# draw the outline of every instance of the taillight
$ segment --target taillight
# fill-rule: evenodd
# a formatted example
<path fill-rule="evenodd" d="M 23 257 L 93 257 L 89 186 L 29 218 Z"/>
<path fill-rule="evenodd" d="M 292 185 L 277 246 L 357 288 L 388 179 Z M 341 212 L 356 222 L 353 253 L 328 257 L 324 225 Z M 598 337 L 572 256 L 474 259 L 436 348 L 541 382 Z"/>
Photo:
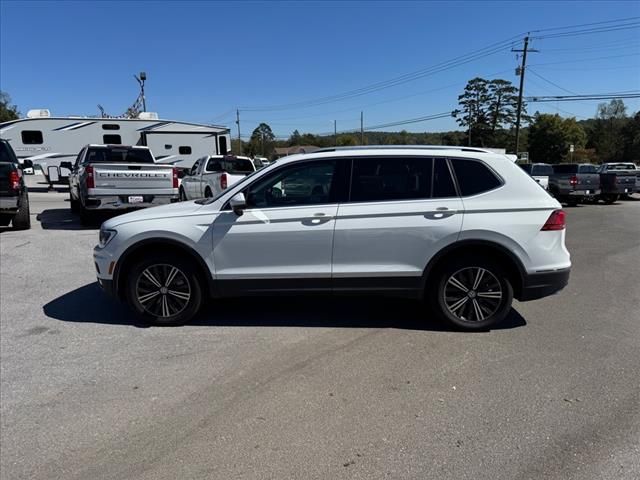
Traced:
<path fill-rule="evenodd" d="M 541 229 L 541 231 L 548 231 L 561 230 L 565 229 L 566 224 L 565 219 L 566 215 L 563 210 L 554 210 L 551 214 L 546 222 Z"/>
<path fill-rule="evenodd" d="M 226 189 L 228 185 L 227 179 L 227 175 L 226 173 L 222 173 L 220 177 L 220 187 L 222 190 Z"/>
<path fill-rule="evenodd" d="M 575 187 L 578 183 L 578 181 L 577 176 L 574 175 L 570 177 L 569 182 L 572 187 Z"/>
<path fill-rule="evenodd" d="M 14 190 L 19 190 L 20 188 L 20 173 L 17 171 L 11 171 L 9 174 L 9 189 Z"/>
<path fill-rule="evenodd" d="M 92 166 L 88 166 L 85 168 L 86 178 L 86 187 L 89 188 L 95 188 L 94 169 Z"/>
<path fill-rule="evenodd" d="M 178 169 L 175 167 L 172 168 L 173 188 L 178 188 L 179 186 L 179 182 Z"/>

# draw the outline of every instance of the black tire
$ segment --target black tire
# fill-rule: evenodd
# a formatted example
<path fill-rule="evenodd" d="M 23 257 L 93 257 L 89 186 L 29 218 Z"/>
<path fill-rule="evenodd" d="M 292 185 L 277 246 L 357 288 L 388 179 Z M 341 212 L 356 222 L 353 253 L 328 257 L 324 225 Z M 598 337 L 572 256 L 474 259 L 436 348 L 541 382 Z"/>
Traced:
<path fill-rule="evenodd" d="M 578 201 L 574 200 L 569 200 L 566 202 L 569 207 L 576 207 L 578 205 Z"/>
<path fill-rule="evenodd" d="M 24 194 L 22 200 L 20 208 L 14 217 L 12 225 L 15 230 L 26 230 L 31 228 L 31 222 L 29 202 L 27 194 Z"/>
<path fill-rule="evenodd" d="M 70 192 L 70 208 L 72 212 L 72 213 L 76 214 L 80 212 L 80 207 L 81 205 L 79 201 L 74 199 Z"/>
<path fill-rule="evenodd" d="M 465 257 L 449 262 L 438 272 L 433 291 L 436 297 L 432 303 L 437 313 L 442 319 L 459 328 L 466 330 L 485 330 L 500 323 L 509 313 L 513 298 L 513 288 L 507 274 L 498 262 L 488 259 L 480 259 L 469 257 Z"/>
<path fill-rule="evenodd" d="M 4 227 L 8 226 L 11 221 L 12 220 L 14 215 L 0 214 L 0 227 Z"/>
<path fill-rule="evenodd" d="M 205 198 L 212 198 L 213 196 L 211 189 L 208 187 L 206 187 L 205 192 Z"/>
<path fill-rule="evenodd" d="M 180 187 L 179 192 L 179 201 L 187 201 L 186 193 L 182 187 Z"/>
<path fill-rule="evenodd" d="M 202 291 L 203 282 L 193 261 L 185 257 L 167 254 L 154 254 L 135 263 L 129 271 L 127 282 L 127 300 L 132 309 L 147 323 L 154 325 L 163 326 L 181 325 L 187 322 L 197 314 L 203 302 Z"/>
<path fill-rule="evenodd" d="M 619 195 L 617 194 L 604 194 L 600 197 L 603 202 L 604 203 L 608 205 L 615 203 L 619 199 Z"/>
<path fill-rule="evenodd" d="M 78 204 L 79 211 L 80 221 L 83 226 L 93 226 L 95 222 L 95 212 L 85 208 L 81 203 Z"/>

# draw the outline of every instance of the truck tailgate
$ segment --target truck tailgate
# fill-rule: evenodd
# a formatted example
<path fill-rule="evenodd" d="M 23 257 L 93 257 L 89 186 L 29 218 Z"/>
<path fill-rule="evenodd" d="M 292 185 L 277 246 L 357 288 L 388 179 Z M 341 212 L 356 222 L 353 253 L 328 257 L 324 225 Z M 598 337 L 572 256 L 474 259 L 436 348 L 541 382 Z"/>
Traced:
<path fill-rule="evenodd" d="M 603 193 L 607 192 L 610 193 L 633 193 L 636 185 L 636 171 L 623 172 L 619 171 L 617 172 L 609 172 L 600 174 Z"/>
<path fill-rule="evenodd" d="M 123 193 L 130 193 L 140 192 L 148 190 L 166 190 L 167 195 L 172 192 L 174 183 L 173 180 L 173 168 L 163 165 L 137 164 L 114 164 L 92 164 L 94 170 L 95 186 L 95 190 L 117 190 Z"/>

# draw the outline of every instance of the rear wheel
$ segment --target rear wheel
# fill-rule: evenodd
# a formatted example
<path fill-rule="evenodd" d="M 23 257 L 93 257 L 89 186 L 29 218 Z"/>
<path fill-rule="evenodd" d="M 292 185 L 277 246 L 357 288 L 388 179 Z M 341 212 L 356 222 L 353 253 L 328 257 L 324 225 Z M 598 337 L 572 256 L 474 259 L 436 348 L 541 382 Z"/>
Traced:
<path fill-rule="evenodd" d="M 3 227 L 8 226 L 14 216 L 15 215 L 1 214 L 0 215 L 0 226 Z"/>
<path fill-rule="evenodd" d="M 185 192 L 184 188 L 180 187 L 179 194 L 179 199 L 182 203 L 182 201 L 187 201 L 186 193 Z"/>
<path fill-rule="evenodd" d="M 205 198 L 209 198 L 213 197 L 213 194 L 210 188 L 208 186 L 205 190 Z"/>
<path fill-rule="evenodd" d="M 619 195 L 615 194 L 604 194 L 600 197 L 604 204 L 612 204 L 616 202 L 619 198 Z"/>
<path fill-rule="evenodd" d="M 79 201 L 74 199 L 72 195 L 70 193 L 70 208 L 73 214 L 74 213 L 79 213 L 80 209 L 80 205 L 81 206 Z"/>
<path fill-rule="evenodd" d="M 202 305 L 202 290 L 200 277 L 194 264 L 190 259 L 172 255 L 157 254 L 138 262 L 131 268 L 128 280 L 128 301 L 131 306 L 146 322 L 157 325 L 178 325 L 186 322 L 196 315 Z"/>
<path fill-rule="evenodd" d="M 437 282 L 437 288 L 435 292 L 437 296 L 435 304 L 437 311 L 442 318 L 455 326 L 468 330 L 482 330 L 493 326 L 504 320 L 510 310 L 513 298 L 513 289 L 509 278 L 497 262 L 490 260 L 479 260 L 471 258 L 463 258 L 447 265 L 441 270 Z"/>
<path fill-rule="evenodd" d="M 22 199 L 21 206 L 19 210 L 16 214 L 13 219 L 13 228 L 17 230 L 23 230 L 30 229 L 31 227 L 30 209 L 29 204 L 28 195 L 24 194 Z"/>

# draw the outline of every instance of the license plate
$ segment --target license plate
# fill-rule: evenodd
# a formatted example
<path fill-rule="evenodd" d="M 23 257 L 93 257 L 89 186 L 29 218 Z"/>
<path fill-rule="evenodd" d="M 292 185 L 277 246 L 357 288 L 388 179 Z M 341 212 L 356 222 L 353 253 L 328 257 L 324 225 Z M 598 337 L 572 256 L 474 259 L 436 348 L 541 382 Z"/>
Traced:
<path fill-rule="evenodd" d="M 143 203 L 144 201 L 144 200 L 143 196 L 128 196 L 128 203 Z"/>
<path fill-rule="evenodd" d="M 628 189 L 625 189 L 624 192 L 627 193 L 628 193 Z"/>
<path fill-rule="evenodd" d="M 586 194 L 588 195 L 592 193 L 591 190 L 586 190 Z"/>

